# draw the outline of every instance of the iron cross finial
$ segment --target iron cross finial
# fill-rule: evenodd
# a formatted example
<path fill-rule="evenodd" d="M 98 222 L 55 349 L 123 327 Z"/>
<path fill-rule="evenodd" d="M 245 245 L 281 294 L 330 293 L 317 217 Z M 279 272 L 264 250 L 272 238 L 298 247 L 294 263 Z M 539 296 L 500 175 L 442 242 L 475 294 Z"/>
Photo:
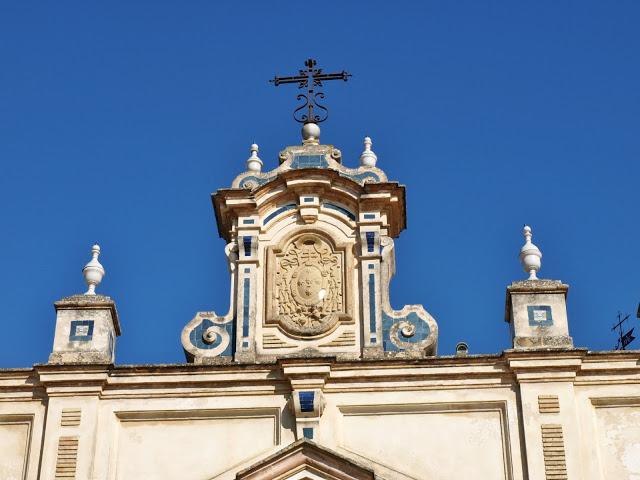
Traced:
<path fill-rule="evenodd" d="M 336 80 L 340 80 L 347 81 L 351 75 L 345 71 L 338 73 L 322 73 L 322 68 L 315 68 L 317 63 L 315 59 L 309 58 L 304 63 L 306 69 L 300 69 L 298 75 L 285 77 L 274 77 L 270 82 L 277 86 L 284 84 L 297 83 L 299 89 L 307 88 L 307 93 L 299 93 L 296 98 L 299 101 L 303 99 L 304 103 L 294 110 L 293 116 L 296 121 L 303 124 L 310 123 L 319 123 L 325 121 L 328 116 L 328 110 L 322 104 L 318 103 L 318 99 L 324 99 L 324 93 L 319 91 L 315 91 L 315 87 L 321 87 L 323 81 Z M 308 113 L 303 113 L 306 108 Z M 314 111 L 316 108 L 318 112 Z"/>

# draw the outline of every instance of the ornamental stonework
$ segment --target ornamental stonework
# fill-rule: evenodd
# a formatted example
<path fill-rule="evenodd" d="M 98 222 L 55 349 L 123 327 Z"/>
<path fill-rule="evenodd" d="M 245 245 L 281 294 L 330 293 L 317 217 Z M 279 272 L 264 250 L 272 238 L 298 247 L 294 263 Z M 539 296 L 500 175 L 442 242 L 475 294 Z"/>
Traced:
<path fill-rule="evenodd" d="M 343 253 L 333 251 L 331 246 L 319 236 L 312 234 L 306 234 L 289 243 L 284 250 L 275 256 L 272 312 L 275 316 L 273 320 L 288 334 L 299 337 L 316 336 L 331 331 L 345 314 L 344 300 L 345 296 L 343 277 Z"/>

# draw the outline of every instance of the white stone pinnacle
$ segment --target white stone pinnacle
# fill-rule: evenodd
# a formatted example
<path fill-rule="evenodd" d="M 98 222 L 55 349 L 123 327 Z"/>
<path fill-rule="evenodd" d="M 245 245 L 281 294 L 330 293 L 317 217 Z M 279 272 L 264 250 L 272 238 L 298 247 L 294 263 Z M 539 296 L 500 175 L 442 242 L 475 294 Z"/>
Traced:
<path fill-rule="evenodd" d="M 98 244 L 94 244 L 92 248 L 92 259 L 87 263 L 83 269 L 83 274 L 85 281 L 88 286 L 88 289 L 85 295 L 95 295 L 95 287 L 100 284 L 105 274 L 105 270 L 98 260 L 98 257 L 100 253 L 100 247 Z"/>
<path fill-rule="evenodd" d="M 371 137 L 364 137 L 364 150 L 361 155 L 360 162 L 361 166 L 370 167 L 376 167 L 377 158 L 376 154 L 371 150 L 372 142 Z"/>
<path fill-rule="evenodd" d="M 529 274 L 528 280 L 537 280 L 537 273 L 541 267 L 541 263 L 542 253 L 536 245 L 532 243 L 532 232 L 531 227 L 525 225 L 523 229 L 523 234 L 525 238 L 525 245 L 521 248 L 520 255 L 520 260 L 524 270 Z"/>
<path fill-rule="evenodd" d="M 247 169 L 253 172 L 260 173 L 262 168 L 263 164 L 262 160 L 258 157 L 258 153 L 259 149 L 258 145 L 254 143 L 250 146 L 251 156 L 246 160 Z"/>

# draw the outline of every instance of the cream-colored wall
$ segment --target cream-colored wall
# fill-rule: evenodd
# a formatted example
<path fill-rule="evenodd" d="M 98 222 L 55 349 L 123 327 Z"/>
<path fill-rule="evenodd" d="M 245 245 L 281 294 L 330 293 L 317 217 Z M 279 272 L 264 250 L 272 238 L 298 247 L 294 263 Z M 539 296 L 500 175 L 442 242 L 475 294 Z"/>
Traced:
<path fill-rule="evenodd" d="M 96 480 L 161 479 L 233 479 L 238 471 L 289 445 L 296 439 L 295 416 L 289 404 L 292 381 L 304 390 L 305 374 L 320 390 L 325 407 L 314 434 L 314 442 L 373 469 L 381 478 L 440 480 L 455 478 L 510 479 L 547 479 L 564 477 L 545 475 L 541 425 L 562 425 L 567 479 L 638 479 L 640 468 L 640 352 L 588 354 L 580 349 L 561 352 L 505 352 L 502 356 L 446 357 L 409 361 L 333 362 L 329 360 L 286 360 L 297 365 L 294 379 L 278 363 L 249 366 L 174 366 L 138 367 L 40 366 L 30 373 L 0 372 L 0 478 L 54 479 L 59 437 L 79 438 L 76 478 Z M 81 409 L 81 425 L 61 426 L 61 416 L 64 409 Z M 558 396 L 558 411 L 540 413 L 539 395 Z"/>
<path fill-rule="evenodd" d="M 42 437 L 44 429 L 45 408 L 32 371 L 15 370 L 13 371 L 0 371 L 0 479 L 4 480 L 25 479 L 37 479 Z"/>

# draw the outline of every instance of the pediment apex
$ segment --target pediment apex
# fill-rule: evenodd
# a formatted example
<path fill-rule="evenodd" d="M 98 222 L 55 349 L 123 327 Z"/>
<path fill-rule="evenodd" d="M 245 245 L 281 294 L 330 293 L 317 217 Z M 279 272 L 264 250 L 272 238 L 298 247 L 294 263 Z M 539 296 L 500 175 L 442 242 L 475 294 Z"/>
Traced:
<path fill-rule="evenodd" d="M 355 462 L 333 451 L 306 439 L 300 439 L 272 455 L 237 473 L 236 480 L 312 479 L 337 480 L 374 480 L 375 476 L 373 470 Z"/>

